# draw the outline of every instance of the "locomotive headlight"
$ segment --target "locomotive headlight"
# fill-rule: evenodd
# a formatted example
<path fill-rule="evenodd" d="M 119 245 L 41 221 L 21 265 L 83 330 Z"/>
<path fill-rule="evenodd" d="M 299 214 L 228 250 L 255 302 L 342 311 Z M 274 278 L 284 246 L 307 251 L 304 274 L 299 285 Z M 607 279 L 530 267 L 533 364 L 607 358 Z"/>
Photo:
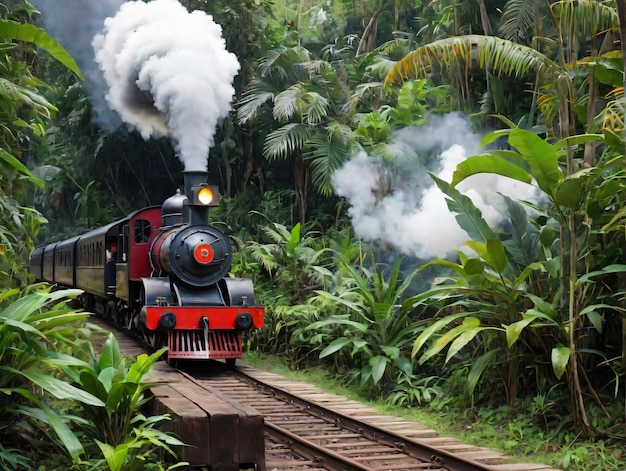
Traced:
<path fill-rule="evenodd" d="M 217 186 L 212 186 L 204 184 L 199 185 L 192 186 L 192 202 L 194 205 L 207 206 L 219 206 L 219 197 L 218 190 Z"/>

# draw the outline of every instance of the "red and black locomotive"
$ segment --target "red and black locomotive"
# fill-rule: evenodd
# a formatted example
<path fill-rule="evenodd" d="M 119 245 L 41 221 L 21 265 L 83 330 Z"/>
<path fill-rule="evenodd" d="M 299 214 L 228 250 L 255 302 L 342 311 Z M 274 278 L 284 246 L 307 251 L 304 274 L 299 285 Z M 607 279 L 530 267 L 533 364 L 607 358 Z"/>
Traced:
<path fill-rule="evenodd" d="M 225 359 L 231 366 L 243 353 L 243 333 L 264 326 L 264 309 L 255 304 L 252 280 L 229 277 L 232 255 L 230 239 L 220 230 L 209 223 L 209 208 L 219 204 L 216 188 L 207 184 L 207 172 L 184 172 L 184 193 L 177 192 L 160 206 L 144 208 L 108 225 L 73 238 L 36 248 L 31 254 L 30 269 L 37 279 L 61 286 L 78 288 L 84 291 L 79 299 L 84 308 L 137 331 L 155 347 L 168 346 L 168 362 L 180 359 Z"/>

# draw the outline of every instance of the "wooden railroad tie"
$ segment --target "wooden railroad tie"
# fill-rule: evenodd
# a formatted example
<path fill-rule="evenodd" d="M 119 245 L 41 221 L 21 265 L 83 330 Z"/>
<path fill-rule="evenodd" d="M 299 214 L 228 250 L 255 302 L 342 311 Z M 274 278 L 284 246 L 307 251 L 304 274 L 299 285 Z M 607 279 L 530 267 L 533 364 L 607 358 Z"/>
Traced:
<path fill-rule="evenodd" d="M 163 362 L 159 362 L 153 368 L 149 376 L 149 381 L 157 381 L 167 383 L 152 388 L 151 392 L 154 397 L 152 413 L 158 415 L 168 413 L 173 420 L 165 423 L 163 430 L 174 433 L 179 439 L 188 445 L 177 449 L 179 460 L 189 462 L 190 466 L 211 466 L 212 471 L 238 471 L 242 465 L 254 465 L 258 471 L 265 471 L 264 418 L 254 408 L 237 403 L 206 387 L 201 387 Z"/>

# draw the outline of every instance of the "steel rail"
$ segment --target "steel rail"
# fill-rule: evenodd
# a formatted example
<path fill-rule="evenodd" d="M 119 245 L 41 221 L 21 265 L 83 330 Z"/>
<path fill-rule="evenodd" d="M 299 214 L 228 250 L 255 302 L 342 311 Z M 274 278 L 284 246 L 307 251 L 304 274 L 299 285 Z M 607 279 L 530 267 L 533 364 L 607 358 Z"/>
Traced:
<path fill-rule="evenodd" d="M 493 471 L 497 469 L 484 463 L 471 459 L 460 457 L 451 452 L 434 447 L 417 439 L 409 438 L 369 423 L 364 422 L 337 411 L 331 410 L 301 398 L 279 387 L 265 383 L 246 374 L 239 369 L 234 373 L 241 376 L 248 382 L 252 382 L 254 386 L 265 390 L 272 394 L 275 398 L 294 405 L 323 420 L 353 432 L 361 434 L 368 439 L 394 448 L 426 463 L 432 463 L 450 471 Z"/>

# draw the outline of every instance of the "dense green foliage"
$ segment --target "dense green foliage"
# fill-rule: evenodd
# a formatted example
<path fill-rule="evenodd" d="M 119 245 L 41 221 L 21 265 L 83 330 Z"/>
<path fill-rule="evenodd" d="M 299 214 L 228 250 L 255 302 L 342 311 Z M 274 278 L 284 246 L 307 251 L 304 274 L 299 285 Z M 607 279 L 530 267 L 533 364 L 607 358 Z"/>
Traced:
<path fill-rule="evenodd" d="M 321 363 L 345 381 L 365 387 L 375 397 L 406 406 L 426 405 L 443 410 L 466 407 L 476 417 L 525 408 L 545 439 L 577 451 L 576 437 L 594 437 L 606 446 L 624 439 L 623 293 L 625 289 L 624 223 L 625 219 L 623 59 L 619 46 L 619 10 L 614 2 L 580 1 L 542 2 L 440 1 L 370 2 L 216 1 L 184 0 L 185 7 L 210 12 L 223 27 L 227 48 L 236 53 L 243 68 L 236 80 L 235 108 L 219 127 L 208 168 L 227 196 L 213 220 L 227 228 L 238 248 L 232 272 L 255 279 L 258 300 L 267 307 L 266 327 L 249 338 L 252 349 L 283 355 L 294 369 Z M 180 183 L 181 165 L 167 139 L 145 141 L 133 130 L 104 131 L 91 121 L 91 102 L 73 62 L 44 32 L 29 25 L 39 16 L 27 2 L 16 2 L 0 23 L 0 131 L 0 235 L 2 272 L 8 288 L 26 283 L 24 264 L 36 233 L 40 241 L 57 240 L 150 204 L 160 204 Z M 333 174 L 360 151 L 374 157 L 378 180 L 371 212 L 397 190 L 407 168 L 420 169 L 420 182 L 434 182 L 468 238 L 450 257 L 425 260 L 411 253 L 400 256 L 390 241 L 359 238 L 350 225 L 350 202 L 334 195 Z M 484 155 L 468 157 L 456 166 L 450 180 L 437 177 L 431 167 L 441 156 L 400 146 L 399 132 L 412 133 L 451 110 L 462 111 L 483 135 Z M 542 196 L 537 202 L 504 199 L 505 225 L 490 224 L 472 199 L 462 192 L 463 183 L 478 174 L 499 175 L 534 186 Z M 582 450 L 558 464 L 569 469 L 587 469 Z M 60 440 L 59 445 L 79 457 L 78 443 Z M 0 458 L 14 468 L 23 463 L 12 461 L 13 444 Z M 101 400 L 105 392 L 92 381 L 86 389 Z M 43 416 L 29 405 L 33 417 L 41 427 Z M 32 48 L 32 43 L 51 53 L 45 57 Z M 594 469 L 609 469 L 613 462 L 607 460 Z M 143 439 L 154 431 L 148 420 Z"/>

